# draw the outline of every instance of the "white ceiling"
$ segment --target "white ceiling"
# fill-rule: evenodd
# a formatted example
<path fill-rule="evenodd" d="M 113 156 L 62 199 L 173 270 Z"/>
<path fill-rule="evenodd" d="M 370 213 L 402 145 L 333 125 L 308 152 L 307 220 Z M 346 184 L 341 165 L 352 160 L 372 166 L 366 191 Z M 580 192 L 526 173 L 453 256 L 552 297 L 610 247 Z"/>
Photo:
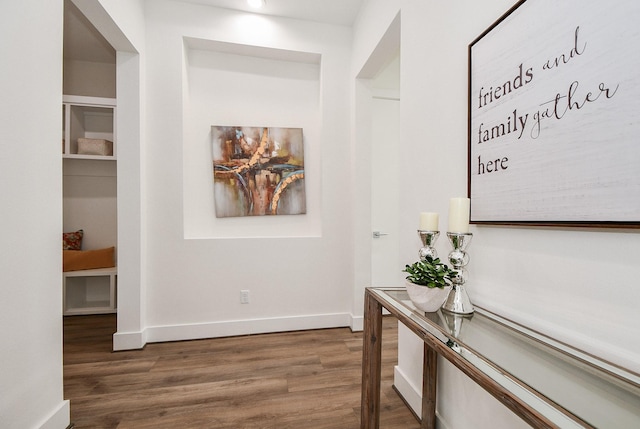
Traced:
<path fill-rule="evenodd" d="M 250 8 L 245 0 L 178 0 L 190 3 L 201 4 L 216 7 L 291 18 L 347 26 L 351 26 L 355 20 L 362 4 L 365 0 L 266 0 L 266 4 L 263 8 L 258 10 Z M 115 52 L 70 0 L 65 0 L 64 33 L 64 59 L 69 60 L 76 60 L 107 63 L 115 63 Z"/>
<path fill-rule="evenodd" d="M 223 8 L 257 13 L 275 16 L 279 16 L 325 23 L 335 24 L 348 26 L 352 25 L 364 0 L 266 0 L 266 5 L 260 9 L 254 9 L 249 7 L 246 0 L 179 0 L 182 1 L 201 4 Z"/>

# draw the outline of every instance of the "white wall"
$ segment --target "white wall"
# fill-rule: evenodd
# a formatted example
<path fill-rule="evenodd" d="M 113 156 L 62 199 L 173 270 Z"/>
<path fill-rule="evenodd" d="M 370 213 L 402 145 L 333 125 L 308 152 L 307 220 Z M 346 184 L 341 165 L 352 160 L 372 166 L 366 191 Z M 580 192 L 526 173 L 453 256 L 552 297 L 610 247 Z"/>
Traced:
<path fill-rule="evenodd" d="M 62 372 L 61 244 L 62 218 L 61 108 L 62 102 L 62 35 L 63 1 L 34 0 L 29 2 L 3 2 L 0 8 L 0 26 L 3 36 L 0 42 L 0 53 L 3 59 L 2 77 L 0 87 L 3 99 L 0 108 L 0 143 L 2 150 L 0 157 L 0 196 L 2 201 L 0 263 L 0 338 L 2 361 L 0 368 L 0 428 L 39 428 L 64 429 L 69 423 L 69 403 L 63 399 Z"/>
<path fill-rule="evenodd" d="M 306 55 L 292 51 L 256 49 L 254 56 L 220 52 L 221 45 L 199 42 L 188 42 L 186 48 L 186 85 L 183 152 L 184 178 L 184 236 L 189 239 L 213 238 L 320 237 L 322 233 L 321 202 L 321 152 L 320 55 Z M 239 125 L 303 128 L 307 214 L 283 217 L 269 216 L 258 218 L 216 218 L 212 174 L 212 139 L 210 129 L 212 125 L 220 126 Z M 223 45 L 225 49 L 242 49 L 245 45 Z M 229 81 L 241 81 L 241 85 L 230 85 Z M 284 59 L 267 58 L 277 55 Z M 196 44 L 200 49 L 192 48 Z"/>
<path fill-rule="evenodd" d="M 331 326 L 349 325 L 351 316 L 351 285 L 352 255 L 349 237 L 350 221 L 348 105 L 348 75 L 351 41 L 349 28 L 256 15 L 170 1 L 147 2 L 147 146 L 147 163 L 148 245 L 148 311 L 146 322 L 149 341 Z M 244 122 L 304 127 L 309 211 L 306 215 L 202 221 L 202 215 L 215 217 L 211 204 L 210 125 L 240 125 Z M 291 103 L 292 92 L 272 110 L 266 101 L 264 90 L 248 91 L 249 76 L 244 72 L 222 72 L 218 61 L 222 44 L 232 50 L 224 55 L 248 51 L 244 60 L 267 68 L 256 68 L 253 76 L 266 83 L 276 61 L 300 62 L 299 57 L 321 57 L 317 82 L 302 82 L 292 76 L 288 78 L 292 86 L 318 92 L 301 110 Z M 208 53 L 200 47 L 196 53 L 185 47 L 185 38 L 214 42 Z M 240 305 L 240 289 L 249 289 L 251 302 L 247 305 Z M 210 100 L 196 99 L 191 84 L 201 89 Z M 220 78 L 225 90 L 205 81 Z M 294 51 L 293 61 L 284 51 Z M 198 207 L 198 197 L 205 206 Z M 283 51 L 276 55 L 271 48 Z"/>
<path fill-rule="evenodd" d="M 83 229 L 84 233 L 82 245 L 82 250 L 89 250 L 117 246 L 117 183 L 115 162 L 108 161 L 65 159 L 63 165 L 63 231 L 68 232 Z"/>
<path fill-rule="evenodd" d="M 111 98 L 116 98 L 116 68 L 115 64 L 73 60 L 64 60 L 63 88 L 64 95 L 78 95 Z"/>
<path fill-rule="evenodd" d="M 146 201 L 143 197 L 144 192 L 145 162 L 145 82 L 144 70 L 145 34 L 144 0 L 122 2 L 118 0 L 72 0 L 75 4 L 116 51 L 116 91 L 117 108 L 116 129 L 118 148 L 117 175 L 118 275 L 118 315 L 117 332 L 114 336 L 114 350 L 141 348 L 145 342 L 143 327 L 146 310 L 146 260 L 144 252 L 146 224 Z"/>
<path fill-rule="evenodd" d="M 468 291 L 474 302 L 576 346 L 636 371 L 640 369 L 640 338 L 637 334 L 640 318 L 637 307 L 640 297 L 637 280 L 640 276 L 640 230 L 626 230 L 505 227 L 474 227 L 470 255 Z M 441 213 L 441 229 L 445 229 L 449 197 L 466 195 L 467 125 L 467 45 L 513 5 L 507 0 L 447 2 L 430 2 L 371 0 L 366 3 L 354 31 L 353 76 L 358 74 L 385 29 L 384 25 L 401 9 L 402 41 L 401 82 L 402 115 L 401 120 L 402 164 L 407 166 L 404 181 L 412 185 L 401 188 L 401 223 L 407 227 L 401 233 L 401 257 L 408 262 L 414 260 L 417 247 L 415 232 L 417 213 L 426 210 Z M 438 409 L 442 423 L 451 428 L 510 428 L 526 426 L 483 391 L 447 363 L 442 362 Z M 401 332 L 398 370 L 409 384 L 420 386 L 421 344 L 416 338 Z M 441 239 L 436 246 L 441 255 L 449 253 L 446 241 Z"/>

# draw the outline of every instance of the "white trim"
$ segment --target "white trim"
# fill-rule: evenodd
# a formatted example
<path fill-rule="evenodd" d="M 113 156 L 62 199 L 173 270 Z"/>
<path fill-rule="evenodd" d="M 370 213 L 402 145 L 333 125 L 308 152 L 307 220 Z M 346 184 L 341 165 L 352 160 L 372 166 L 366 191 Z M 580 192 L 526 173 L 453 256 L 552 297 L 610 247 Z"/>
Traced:
<path fill-rule="evenodd" d="M 387 100 L 400 101 L 400 90 L 394 89 L 386 89 L 374 88 L 371 90 L 373 99 L 382 99 Z"/>
<path fill-rule="evenodd" d="M 421 388 L 419 389 L 412 383 L 399 367 L 397 364 L 394 368 L 394 385 L 396 389 L 406 402 L 412 409 L 416 415 L 421 416 L 422 400 Z"/>
<path fill-rule="evenodd" d="M 116 98 L 109 98 L 88 96 L 68 95 L 63 95 L 63 103 L 69 103 L 81 105 L 96 106 L 116 106 Z"/>
<path fill-rule="evenodd" d="M 421 416 L 422 402 L 422 398 L 421 389 L 416 388 L 414 384 L 410 381 L 397 365 L 394 368 L 394 385 L 398 393 L 412 409 L 417 416 Z M 448 429 L 447 425 L 436 410 L 436 429 Z"/>
<path fill-rule="evenodd" d="M 358 332 L 363 331 L 364 317 L 362 316 L 356 316 L 352 314 L 350 316 L 350 325 L 349 325 L 353 333 L 354 332 Z"/>
<path fill-rule="evenodd" d="M 53 411 L 51 415 L 45 419 L 43 423 L 36 427 L 40 429 L 56 429 L 65 428 L 70 425 L 70 404 L 69 400 L 64 400 L 59 404 L 57 409 Z"/>
<path fill-rule="evenodd" d="M 355 317 L 347 313 L 335 313 L 318 315 L 227 321 L 176 325 L 153 326 L 137 332 L 116 332 L 113 336 L 113 350 L 117 351 L 141 349 L 148 343 L 174 341 L 181 341 L 211 338 L 281 332 L 344 327 L 350 327 L 354 332 L 359 325 L 362 331 L 362 317 Z"/>
<path fill-rule="evenodd" d="M 137 331 L 135 332 L 116 332 L 113 336 L 113 350 L 116 351 L 130 350 L 143 349 L 147 342 L 145 331 Z"/>
<path fill-rule="evenodd" d="M 227 321 L 176 325 L 155 326 L 149 327 L 145 330 L 147 342 L 159 342 L 188 340 L 268 333 L 346 327 L 350 326 L 350 315 L 346 313 L 336 313 L 334 314 L 326 314 L 303 316 Z"/>

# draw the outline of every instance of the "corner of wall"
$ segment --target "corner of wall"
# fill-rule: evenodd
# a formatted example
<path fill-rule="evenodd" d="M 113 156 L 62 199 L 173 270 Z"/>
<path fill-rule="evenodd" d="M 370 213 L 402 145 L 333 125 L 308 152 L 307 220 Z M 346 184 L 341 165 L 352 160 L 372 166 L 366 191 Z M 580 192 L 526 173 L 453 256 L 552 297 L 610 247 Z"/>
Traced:
<path fill-rule="evenodd" d="M 39 429 L 58 429 L 68 427 L 70 423 L 70 400 L 63 400 L 58 407 L 43 423 L 38 426 Z"/>
<path fill-rule="evenodd" d="M 353 314 L 350 314 L 350 325 L 349 325 L 352 332 L 358 332 L 363 331 L 363 327 L 364 317 L 362 316 L 357 316 Z"/>
<path fill-rule="evenodd" d="M 408 406 L 410 407 L 417 416 L 421 416 L 422 404 L 422 397 L 421 390 L 416 387 L 407 376 L 403 373 L 397 364 L 394 368 L 394 386 L 397 392 Z M 449 427 L 438 413 L 436 413 L 436 429 L 447 429 Z"/>
<path fill-rule="evenodd" d="M 113 351 L 135 350 L 144 348 L 147 342 L 147 337 L 146 332 L 144 329 L 143 331 L 131 332 L 116 332 L 113 336 Z"/>
<path fill-rule="evenodd" d="M 404 373 L 400 367 L 397 364 L 394 368 L 394 385 L 401 396 L 414 412 L 417 416 L 421 415 L 422 403 L 421 389 L 420 391 Z"/>

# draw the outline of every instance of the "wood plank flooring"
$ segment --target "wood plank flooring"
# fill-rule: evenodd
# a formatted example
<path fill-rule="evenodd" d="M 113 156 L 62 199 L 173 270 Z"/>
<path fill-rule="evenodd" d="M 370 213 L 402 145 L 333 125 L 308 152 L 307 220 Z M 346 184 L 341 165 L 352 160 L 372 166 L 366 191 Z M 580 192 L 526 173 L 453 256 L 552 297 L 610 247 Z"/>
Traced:
<path fill-rule="evenodd" d="M 149 344 L 141 351 L 111 352 L 112 336 L 116 329 L 115 315 L 64 317 L 64 394 L 71 402 L 71 419 L 75 429 L 183 428 L 242 429 L 358 429 L 360 424 L 362 333 L 353 333 L 347 328 L 330 329 L 178 342 Z M 388 315 L 383 322 L 383 380 L 381 398 L 381 429 L 418 429 L 420 424 L 392 388 L 393 368 L 397 361 L 397 320 Z"/>

